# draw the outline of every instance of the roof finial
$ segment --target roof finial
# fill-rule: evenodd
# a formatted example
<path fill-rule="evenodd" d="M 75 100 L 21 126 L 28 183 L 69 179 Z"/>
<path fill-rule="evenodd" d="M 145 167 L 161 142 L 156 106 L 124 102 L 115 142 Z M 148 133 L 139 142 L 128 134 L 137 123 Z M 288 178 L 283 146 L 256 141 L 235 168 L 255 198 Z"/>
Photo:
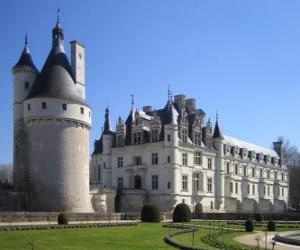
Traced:
<path fill-rule="evenodd" d="M 59 17 L 60 13 L 60 9 L 58 7 L 57 12 L 57 24 L 60 24 L 60 15 Z"/>
<path fill-rule="evenodd" d="M 29 45 L 28 44 L 28 40 L 27 31 L 25 34 L 25 46 Z"/>
<path fill-rule="evenodd" d="M 131 106 L 132 110 L 134 106 L 134 96 L 135 95 L 131 94 Z"/>
<path fill-rule="evenodd" d="M 168 101 L 171 101 L 171 94 L 170 85 L 168 85 Z"/>

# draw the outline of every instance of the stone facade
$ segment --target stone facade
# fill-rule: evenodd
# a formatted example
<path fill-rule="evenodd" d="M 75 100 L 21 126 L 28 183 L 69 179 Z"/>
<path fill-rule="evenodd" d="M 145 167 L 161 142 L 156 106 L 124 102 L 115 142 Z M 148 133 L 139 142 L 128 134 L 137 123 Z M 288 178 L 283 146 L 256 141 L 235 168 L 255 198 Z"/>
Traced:
<path fill-rule="evenodd" d="M 162 211 L 171 211 L 176 204 L 184 202 L 194 210 L 197 205 L 197 211 L 210 212 L 263 212 L 284 211 L 287 205 L 288 197 L 288 173 L 281 160 L 281 146 L 279 142 L 274 143 L 275 150 L 261 147 L 254 144 L 223 135 L 217 121 L 213 131 L 211 121 L 204 122 L 205 112 L 196 108 L 195 99 L 185 99 L 185 95 L 176 95 L 174 101 L 169 100 L 163 109 L 153 110 L 149 105 L 140 110 L 132 108 L 125 123 L 120 117 L 114 133 L 111 128 L 108 115 L 110 110 L 106 110 L 104 129 L 100 139 L 95 141 L 95 148 L 92 156 L 90 181 L 93 188 L 103 187 L 117 192 L 115 208 L 124 212 L 140 211 L 141 207 L 146 203 L 150 202 L 158 204 Z"/>

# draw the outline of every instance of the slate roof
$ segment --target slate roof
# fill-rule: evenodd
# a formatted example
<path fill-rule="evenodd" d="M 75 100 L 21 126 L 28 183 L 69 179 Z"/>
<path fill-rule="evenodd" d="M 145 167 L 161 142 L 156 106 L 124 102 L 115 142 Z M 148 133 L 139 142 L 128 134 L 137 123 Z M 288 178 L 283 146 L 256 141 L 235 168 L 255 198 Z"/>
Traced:
<path fill-rule="evenodd" d="M 27 66 L 33 69 L 38 72 L 38 70 L 34 64 L 29 50 L 26 44 L 25 46 L 20 57 L 18 61 L 14 66 L 13 69 L 15 69 L 22 66 Z"/>

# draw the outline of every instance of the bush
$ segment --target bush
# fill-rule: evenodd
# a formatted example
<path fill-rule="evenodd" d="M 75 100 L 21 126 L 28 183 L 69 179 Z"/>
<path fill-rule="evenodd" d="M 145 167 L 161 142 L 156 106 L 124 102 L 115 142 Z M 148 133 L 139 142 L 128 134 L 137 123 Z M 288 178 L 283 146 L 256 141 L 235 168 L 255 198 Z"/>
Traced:
<path fill-rule="evenodd" d="M 254 229 L 254 225 L 253 220 L 249 219 L 247 219 L 245 223 L 245 231 L 248 232 L 252 232 Z"/>
<path fill-rule="evenodd" d="M 61 212 L 58 216 L 58 224 L 61 225 L 68 225 L 68 218 L 66 214 L 62 213 Z"/>
<path fill-rule="evenodd" d="M 262 222 L 264 219 L 263 215 L 261 213 L 257 213 L 256 215 L 255 213 L 255 221 L 260 222 Z"/>
<path fill-rule="evenodd" d="M 141 221 L 144 222 L 160 222 L 161 218 L 160 215 L 160 211 L 158 207 L 156 205 L 152 204 L 148 204 L 144 205 L 141 211 Z"/>
<path fill-rule="evenodd" d="M 185 204 L 183 203 L 179 203 L 175 208 L 173 212 L 173 222 L 187 222 L 191 221 L 191 211 L 189 207 Z"/>
<path fill-rule="evenodd" d="M 271 220 L 269 220 L 267 226 L 267 230 L 270 231 L 276 231 L 276 225 L 275 221 Z"/>

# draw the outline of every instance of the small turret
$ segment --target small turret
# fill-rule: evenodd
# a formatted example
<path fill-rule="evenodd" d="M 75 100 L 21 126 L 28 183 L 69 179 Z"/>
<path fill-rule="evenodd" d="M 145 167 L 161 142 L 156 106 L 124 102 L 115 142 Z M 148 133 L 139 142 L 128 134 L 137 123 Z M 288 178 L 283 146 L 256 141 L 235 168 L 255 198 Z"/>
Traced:
<path fill-rule="evenodd" d="M 112 146 L 113 140 L 113 133 L 111 129 L 110 121 L 109 116 L 109 110 L 108 106 L 105 110 L 105 114 L 104 127 L 102 135 L 103 147 L 103 153 L 106 154 L 110 154 Z"/>
<path fill-rule="evenodd" d="M 110 134 L 112 133 L 110 121 L 109 114 L 109 110 L 108 106 L 105 110 L 105 116 L 104 129 L 103 134 Z"/>
<path fill-rule="evenodd" d="M 213 134 L 213 139 L 218 139 L 216 138 L 222 139 L 224 138 L 221 130 L 219 126 L 218 119 L 218 113 L 216 116 L 216 121 Z"/>

